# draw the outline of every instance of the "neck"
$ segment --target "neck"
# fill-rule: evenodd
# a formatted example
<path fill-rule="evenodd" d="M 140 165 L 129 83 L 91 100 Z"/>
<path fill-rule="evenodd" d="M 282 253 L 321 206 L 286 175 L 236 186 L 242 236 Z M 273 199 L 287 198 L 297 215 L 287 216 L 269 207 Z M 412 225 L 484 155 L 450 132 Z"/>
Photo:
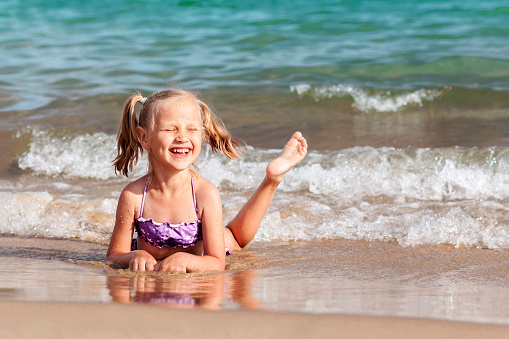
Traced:
<path fill-rule="evenodd" d="M 153 168 L 152 173 L 149 174 L 150 178 L 149 184 L 153 189 L 157 189 L 163 191 L 169 190 L 172 191 L 177 191 L 183 187 L 187 187 L 184 184 L 190 180 L 191 170 L 187 169 L 182 171 L 173 172 L 163 171 L 158 171 Z"/>

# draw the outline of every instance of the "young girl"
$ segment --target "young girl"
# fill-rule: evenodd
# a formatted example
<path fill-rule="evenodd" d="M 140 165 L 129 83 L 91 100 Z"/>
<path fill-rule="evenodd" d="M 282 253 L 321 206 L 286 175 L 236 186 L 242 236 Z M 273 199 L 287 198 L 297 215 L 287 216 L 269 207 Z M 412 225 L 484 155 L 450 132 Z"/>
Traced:
<path fill-rule="evenodd" d="M 128 266 L 131 270 L 142 271 L 199 272 L 210 271 L 223 271 L 225 267 L 225 252 L 241 250 L 253 239 L 263 218 L 267 211 L 278 184 L 282 181 L 284 174 L 300 161 L 307 153 L 307 142 L 300 132 L 296 132 L 288 142 L 279 157 L 268 164 L 264 181 L 233 220 L 223 229 L 221 198 L 216 187 L 190 169 L 198 157 L 203 139 L 215 152 L 219 151 L 231 158 L 241 157 L 239 146 L 209 108 L 193 94 L 186 91 L 173 89 L 155 93 L 147 99 L 136 93 L 126 101 L 118 137 L 118 155 L 114 161 L 115 169 L 127 177 L 137 160 L 140 152 L 148 151 L 149 167 L 147 175 L 127 185 L 120 195 L 116 215 L 116 220 L 106 259 Z M 143 104 L 138 121 L 135 112 L 136 103 Z M 139 237 L 132 239 L 135 229 Z"/>

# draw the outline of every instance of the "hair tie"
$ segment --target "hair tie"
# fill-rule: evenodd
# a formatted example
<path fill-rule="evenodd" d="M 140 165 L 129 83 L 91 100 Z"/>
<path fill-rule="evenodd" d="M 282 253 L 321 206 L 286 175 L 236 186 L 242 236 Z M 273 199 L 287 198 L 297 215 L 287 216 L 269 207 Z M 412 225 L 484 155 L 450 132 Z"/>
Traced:
<path fill-rule="evenodd" d="M 138 101 L 143 105 L 144 103 L 145 105 L 145 103 L 147 99 L 148 98 L 144 97 Z"/>

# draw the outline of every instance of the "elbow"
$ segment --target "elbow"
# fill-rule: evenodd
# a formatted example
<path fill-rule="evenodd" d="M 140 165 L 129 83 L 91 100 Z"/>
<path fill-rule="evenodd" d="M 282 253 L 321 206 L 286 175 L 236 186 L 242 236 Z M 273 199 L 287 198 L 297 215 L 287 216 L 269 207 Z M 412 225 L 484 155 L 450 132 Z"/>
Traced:
<path fill-rule="evenodd" d="M 216 269 L 213 271 L 221 272 L 225 271 L 225 263 L 223 262 L 218 264 Z"/>
<path fill-rule="evenodd" d="M 114 261 L 113 256 L 114 258 L 114 254 L 112 250 L 110 249 L 109 248 L 106 254 L 106 260 L 109 261 Z"/>
<path fill-rule="evenodd" d="M 215 266 L 216 266 L 214 270 L 214 271 L 221 272 L 225 271 L 225 258 L 220 259 L 218 258 L 217 262 Z"/>
<path fill-rule="evenodd" d="M 106 261 L 118 262 L 119 256 L 119 254 L 115 252 L 112 252 L 108 251 L 106 255 Z"/>

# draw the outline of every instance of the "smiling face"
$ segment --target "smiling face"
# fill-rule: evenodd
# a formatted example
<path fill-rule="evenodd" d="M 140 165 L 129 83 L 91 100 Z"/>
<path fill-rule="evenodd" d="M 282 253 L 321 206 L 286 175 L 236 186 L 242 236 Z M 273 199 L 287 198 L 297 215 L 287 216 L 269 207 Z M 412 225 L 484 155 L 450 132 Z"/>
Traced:
<path fill-rule="evenodd" d="M 202 121 L 199 107 L 194 99 L 190 97 L 181 98 L 168 100 L 158 103 L 156 108 L 157 112 L 154 117 L 154 122 L 153 131 L 148 131 L 140 127 L 138 129 L 139 139 L 143 147 L 149 151 L 154 172 L 160 169 L 171 172 L 186 170 L 197 158 L 201 150 L 202 134 Z"/>

